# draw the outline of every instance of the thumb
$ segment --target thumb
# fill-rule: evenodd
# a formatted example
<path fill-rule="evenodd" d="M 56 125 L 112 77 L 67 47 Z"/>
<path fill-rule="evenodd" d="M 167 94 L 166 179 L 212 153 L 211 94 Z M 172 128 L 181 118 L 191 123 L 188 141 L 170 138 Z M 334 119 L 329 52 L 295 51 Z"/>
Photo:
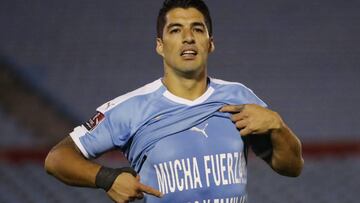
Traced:
<path fill-rule="evenodd" d="M 218 111 L 223 112 L 236 113 L 240 112 L 245 108 L 245 104 L 241 105 L 225 105 Z"/>

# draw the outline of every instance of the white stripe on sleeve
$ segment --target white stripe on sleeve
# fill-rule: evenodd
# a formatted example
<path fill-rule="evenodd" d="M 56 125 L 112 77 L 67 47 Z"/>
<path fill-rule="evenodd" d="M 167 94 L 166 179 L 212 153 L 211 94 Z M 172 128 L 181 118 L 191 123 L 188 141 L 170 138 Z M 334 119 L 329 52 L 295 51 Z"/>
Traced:
<path fill-rule="evenodd" d="M 82 125 L 77 127 L 70 133 L 70 136 L 76 145 L 80 150 L 83 155 L 87 158 L 89 159 L 90 157 L 88 153 L 85 149 L 80 140 L 80 137 L 84 136 L 88 132 L 86 128 Z"/>

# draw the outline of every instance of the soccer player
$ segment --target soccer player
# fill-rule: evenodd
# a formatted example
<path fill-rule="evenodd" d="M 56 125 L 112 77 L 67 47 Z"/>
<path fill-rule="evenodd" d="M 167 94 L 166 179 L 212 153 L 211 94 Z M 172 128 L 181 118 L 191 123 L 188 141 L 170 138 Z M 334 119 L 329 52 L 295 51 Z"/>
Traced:
<path fill-rule="evenodd" d="M 300 142 L 296 136 L 287 126 L 278 113 L 271 110 L 250 89 L 239 83 L 225 81 L 208 77 L 207 72 L 207 57 L 215 49 L 212 33 L 212 24 L 208 9 L 202 0 L 166 0 L 160 10 L 157 22 L 156 52 L 163 58 L 164 70 L 163 77 L 138 89 L 116 98 L 99 107 L 95 116 L 82 125 L 75 128 L 70 134 L 50 151 L 45 162 L 45 167 L 48 172 L 69 185 L 103 188 L 114 202 L 127 202 L 142 198 L 146 202 L 246 202 L 247 170 L 246 172 L 247 152 L 249 145 L 256 154 L 267 162 L 275 172 L 288 176 L 298 176 L 302 170 L 303 162 Z M 106 167 L 90 161 L 111 149 L 123 150 L 132 167 L 116 169 Z"/>

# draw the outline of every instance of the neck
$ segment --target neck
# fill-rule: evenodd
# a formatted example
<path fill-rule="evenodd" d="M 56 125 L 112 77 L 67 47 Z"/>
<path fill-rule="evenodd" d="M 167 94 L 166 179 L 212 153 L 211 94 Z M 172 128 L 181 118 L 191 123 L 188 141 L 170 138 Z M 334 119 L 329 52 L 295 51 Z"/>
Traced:
<path fill-rule="evenodd" d="M 163 82 L 164 84 L 171 93 L 179 97 L 184 98 L 190 100 L 194 100 L 204 94 L 207 88 L 207 75 L 206 70 L 203 72 L 192 77 L 187 77 L 181 76 L 167 72 L 165 71 L 164 77 L 163 78 Z"/>

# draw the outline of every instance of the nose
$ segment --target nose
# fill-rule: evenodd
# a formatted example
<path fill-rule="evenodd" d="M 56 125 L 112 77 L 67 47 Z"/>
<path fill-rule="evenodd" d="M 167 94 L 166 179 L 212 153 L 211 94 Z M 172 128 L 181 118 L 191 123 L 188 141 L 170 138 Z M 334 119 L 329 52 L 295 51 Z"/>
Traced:
<path fill-rule="evenodd" d="M 183 43 L 191 44 L 195 43 L 195 40 L 192 30 L 188 29 L 184 29 L 183 34 Z"/>

